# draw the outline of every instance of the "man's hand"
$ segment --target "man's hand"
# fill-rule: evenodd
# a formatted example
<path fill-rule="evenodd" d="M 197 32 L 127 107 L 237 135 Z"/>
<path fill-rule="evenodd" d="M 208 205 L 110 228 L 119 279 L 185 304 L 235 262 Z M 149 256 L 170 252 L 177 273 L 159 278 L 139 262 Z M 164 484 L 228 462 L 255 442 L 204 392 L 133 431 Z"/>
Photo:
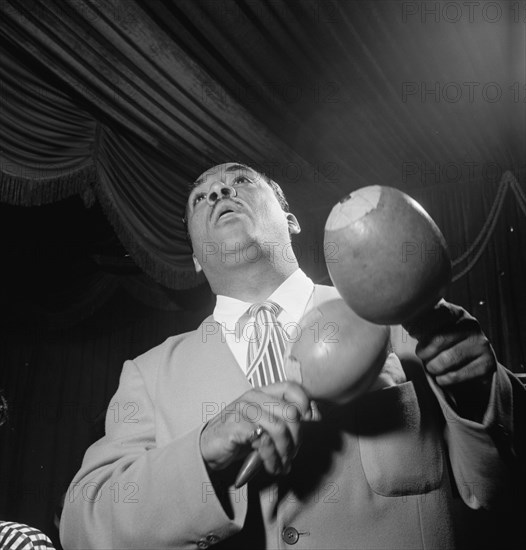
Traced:
<path fill-rule="evenodd" d="M 493 374 L 496 370 L 497 361 L 491 345 L 481 329 L 477 320 L 461 307 L 442 301 L 431 312 L 417 322 L 406 326 L 410 334 L 418 340 L 416 354 L 422 361 L 428 373 L 432 375 L 437 383 L 453 398 L 458 412 L 465 417 L 480 422 L 487 407 Z"/>
<path fill-rule="evenodd" d="M 201 434 L 201 453 L 205 462 L 210 469 L 216 471 L 224 469 L 236 460 L 244 457 L 253 449 L 257 449 L 263 461 L 265 469 L 272 475 L 287 474 L 300 443 L 300 420 L 313 420 L 310 400 L 301 386 L 292 382 L 281 382 L 248 391 L 208 422 Z M 262 436 L 253 441 L 254 432 L 260 426 L 264 431 Z"/>

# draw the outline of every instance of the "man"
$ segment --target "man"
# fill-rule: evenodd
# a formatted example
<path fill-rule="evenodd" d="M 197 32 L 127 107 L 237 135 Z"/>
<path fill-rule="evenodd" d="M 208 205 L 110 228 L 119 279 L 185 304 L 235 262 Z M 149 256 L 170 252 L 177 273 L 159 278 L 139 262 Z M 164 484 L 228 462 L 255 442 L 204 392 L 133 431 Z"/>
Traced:
<path fill-rule="evenodd" d="M 203 270 L 218 300 L 214 313 L 195 331 L 172 338 L 125 365 L 114 401 L 133 414 L 117 423 L 107 416 L 105 437 L 87 450 L 82 467 L 68 491 L 61 525 L 64 548 L 206 548 L 212 545 L 245 548 L 393 548 L 443 548 L 456 546 L 453 495 L 456 490 L 471 509 L 488 509 L 505 496 L 512 442 L 494 444 L 499 434 L 512 433 L 510 376 L 497 361 L 477 322 L 459 307 L 442 303 L 420 336 L 418 353 L 427 370 L 419 369 L 408 380 L 395 354 L 390 354 L 373 390 L 351 404 L 323 408 L 321 417 L 300 385 L 287 381 L 252 387 L 246 374 L 247 337 L 242 337 L 251 304 L 270 300 L 279 306 L 278 320 L 283 326 L 296 323 L 311 307 L 338 296 L 336 289 L 312 284 L 291 255 L 290 238 L 301 230 L 278 185 L 250 168 L 233 162 L 210 168 L 196 180 L 187 203 L 187 221 L 196 270 Z M 254 448 L 261 457 L 264 470 L 244 488 L 234 490 L 234 481 L 241 462 Z"/>

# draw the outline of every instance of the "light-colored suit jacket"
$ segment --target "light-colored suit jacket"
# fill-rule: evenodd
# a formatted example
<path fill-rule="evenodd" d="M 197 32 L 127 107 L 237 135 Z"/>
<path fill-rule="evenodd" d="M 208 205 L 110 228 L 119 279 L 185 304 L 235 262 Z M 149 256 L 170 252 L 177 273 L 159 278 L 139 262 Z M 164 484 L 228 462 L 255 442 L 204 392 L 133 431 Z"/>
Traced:
<path fill-rule="evenodd" d="M 105 437 L 90 447 L 66 497 L 61 524 L 61 539 L 65 549 L 156 548 L 204 549 L 210 546 L 250 548 L 288 548 L 294 540 L 294 548 L 331 549 L 427 548 L 431 549 L 455 547 L 452 491 L 457 491 L 469 508 L 490 508 L 507 482 L 507 466 L 490 435 L 496 430 L 512 433 L 510 381 L 504 368 L 499 366 L 493 381 L 490 403 L 482 425 L 457 416 L 440 390 L 421 368 L 411 379 L 398 379 L 396 385 L 368 393 L 349 405 L 328 410 L 321 421 L 306 423 L 302 445 L 289 476 L 272 481 L 264 475 L 238 491 L 211 478 L 202 459 L 199 445 L 200 433 L 207 421 L 250 388 L 222 335 L 220 326 L 209 316 L 196 331 L 175 336 L 136 359 L 125 363 L 118 389 L 108 408 Z M 310 307 L 339 295 L 332 287 L 316 286 Z M 391 353 L 383 370 L 403 375 L 397 357 Z"/>

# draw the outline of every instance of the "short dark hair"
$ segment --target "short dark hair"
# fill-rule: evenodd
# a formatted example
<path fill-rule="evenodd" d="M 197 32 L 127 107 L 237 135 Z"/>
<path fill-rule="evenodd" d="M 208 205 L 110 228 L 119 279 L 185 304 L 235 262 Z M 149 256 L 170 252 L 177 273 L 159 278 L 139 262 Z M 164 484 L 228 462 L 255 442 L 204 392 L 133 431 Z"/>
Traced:
<path fill-rule="evenodd" d="M 267 183 L 272 189 L 283 211 L 289 213 L 289 205 L 284 192 L 280 186 L 266 174 L 255 169 L 243 163 L 236 163 L 259 174 Z M 185 213 L 182 220 L 184 225 L 186 235 L 188 243 L 192 245 L 188 229 L 188 220 L 187 215 L 188 199 L 192 191 L 195 186 L 195 182 L 193 182 L 187 186 L 187 190 L 185 206 Z"/>

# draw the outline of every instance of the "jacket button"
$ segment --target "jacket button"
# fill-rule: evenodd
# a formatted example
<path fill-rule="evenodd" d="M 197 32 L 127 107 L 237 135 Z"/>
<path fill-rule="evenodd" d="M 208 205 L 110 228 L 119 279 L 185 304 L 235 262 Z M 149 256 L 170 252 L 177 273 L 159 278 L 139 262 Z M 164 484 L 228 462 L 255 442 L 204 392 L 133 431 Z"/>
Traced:
<path fill-rule="evenodd" d="M 206 536 L 206 541 L 211 544 L 215 544 L 216 543 L 220 540 L 219 536 L 218 536 L 214 534 L 211 534 Z"/>
<path fill-rule="evenodd" d="M 287 527 L 283 530 L 282 534 L 282 538 L 284 542 L 290 545 L 292 545 L 296 544 L 299 538 L 299 532 L 293 527 Z"/>
<path fill-rule="evenodd" d="M 202 539 L 197 542 L 197 546 L 199 549 L 200 550 L 205 550 L 211 545 L 204 539 Z"/>

